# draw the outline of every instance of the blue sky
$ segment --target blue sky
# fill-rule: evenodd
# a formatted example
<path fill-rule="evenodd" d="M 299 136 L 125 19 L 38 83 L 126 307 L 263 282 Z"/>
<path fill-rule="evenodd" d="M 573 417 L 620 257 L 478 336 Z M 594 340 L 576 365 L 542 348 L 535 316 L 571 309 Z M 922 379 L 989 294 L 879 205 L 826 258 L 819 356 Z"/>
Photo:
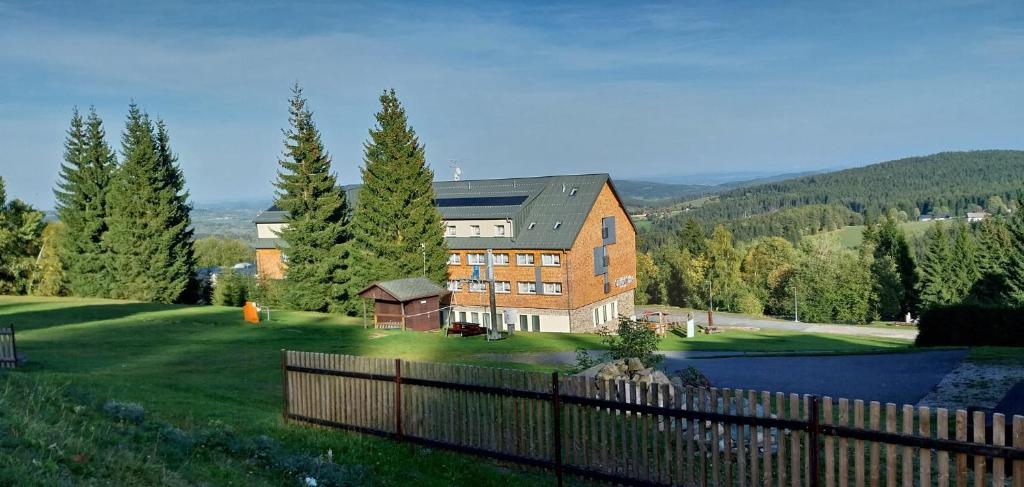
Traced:
<path fill-rule="evenodd" d="M 469 178 L 593 172 L 645 179 L 724 171 L 796 171 L 850 166 L 946 150 L 1024 147 L 1024 3 L 961 1 L 897 2 L 791 2 L 583 3 L 414 2 L 377 5 L 278 1 L 198 2 L 0 2 L 0 169 L 10 195 L 49 209 L 71 109 L 94 105 L 107 124 L 110 141 L 117 145 L 127 105 L 133 99 L 151 114 L 165 119 L 195 202 L 270 198 L 281 146 L 290 84 L 298 80 L 304 87 L 342 183 L 358 182 L 362 150 L 381 89 L 395 88 L 426 148 L 429 162 L 443 180 L 450 176 L 449 160 L 457 159 Z"/>

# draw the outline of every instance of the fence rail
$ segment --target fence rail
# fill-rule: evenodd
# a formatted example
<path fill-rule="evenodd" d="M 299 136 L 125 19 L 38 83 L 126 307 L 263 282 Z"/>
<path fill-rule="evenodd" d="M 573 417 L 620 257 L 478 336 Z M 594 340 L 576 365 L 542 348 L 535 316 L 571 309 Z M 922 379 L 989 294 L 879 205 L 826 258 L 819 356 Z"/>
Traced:
<path fill-rule="evenodd" d="M 560 484 L 565 474 L 630 485 L 842 486 L 916 485 L 982 485 L 1024 487 L 1024 417 L 1016 416 L 1009 422 L 1003 415 L 902 406 L 816 396 L 727 389 L 696 389 L 629 381 L 597 381 L 593 379 L 510 370 L 291 351 L 281 351 L 285 419 L 366 433 L 554 470 Z"/>
<path fill-rule="evenodd" d="M 17 350 L 15 340 L 15 334 L 14 327 L 12 324 L 10 327 L 0 328 L 0 368 L 15 368 L 17 365 Z"/>

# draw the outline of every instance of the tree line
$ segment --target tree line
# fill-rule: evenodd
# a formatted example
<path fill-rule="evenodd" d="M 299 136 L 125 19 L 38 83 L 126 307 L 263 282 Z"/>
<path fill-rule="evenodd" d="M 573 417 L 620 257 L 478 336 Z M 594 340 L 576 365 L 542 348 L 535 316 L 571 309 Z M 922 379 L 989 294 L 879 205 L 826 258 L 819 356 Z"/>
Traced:
<path fill-rule="evenodd" d="M 638 301 L 704 309 L 710 305 L 715 309 L 758 315 L 788 316 L 816 322 L 869 323 L 877 320 L 902 321 L 909 312 L 914 317 L 929 310 L 955 305 L 968 305 L 995 308 L 1024 308 L 1024 213 L 1000 214 L 970 225 L 963 219 L 934 223 L 916 248 L 901 229 L 897 212 L 893 209 L 882 219 L 865 227 L 862 243 L 855 249 L 845 249 L 833 238 L 804 238 L 796 245 L 778 235 L 736 244 L 730 231 L 721 224 L 708 235 L 701 224 L 692 218 L 674 236 L 674 243 L 638 255 Z"/>
<path fill-rule="evenodd" d="M 263 300 L 302 310 L 356 313 L 359 309 L 358 292 L 375 281 L 417 276 L 424 276 L 438 283 L 447 280 L 447 255 L 440 215 L 434 204 L 433 173 L 426 163 L 424 147 L 408 122 L 407 114 L 393 90 L 387 90 L 379 96 L 380 107 L 364 147 L 362 182 L 355 205 L 350 202 L 332 170 L 332 162 L 301 89 L 296 85 L 293 89 L 289 112 L 289 128 L 285 130 L 284 149 L 276 182 L 275 205 L 286 212 L 288 226 L 279 235 L 286 244 L 287 263 L 284 280 L 260 283 Z"/>
<path fill-rule="evenodd" d="M 0 292 L 116 298 L 156 302 L 201 302 L 209 298 L 196 276 L 197 266 L 228 266 L 253 254 L 233 240 L 213 239 L 193 240 L 185 179 L 171 146 L 167 126 L 131 103 L 122 132 L 119 154 L 107 143 L 104 123 L 93 108 L 84 116 L 75 109 L 65 139 L 63 161 L 55 190 L 57 220 L 46 225 L 43 213 L 18 200 L 8 201 L 0 178 Z M 433 173 L 425 161 L 425 151 L 393 89 L 384 92 L 364 149 L 361 186 L 356 206 L 346 199 L 301 88 L 294 86 L 289 104 L 289 116 L 276 180 L 275 205 L 287 213 L 288 227 L 280 234 L 287 259 L 286 280 L 257 283 L 227 271 L 212 297 L 220 304 L 238 304 L 247 299 L 257 299 L 293 309 L 353 313 L 359 310 L 356 293 L 374 281 L 422 275 L 441 284 L 447 279 L 447 255 L 440 215 L 433 203 Z"/>
<path fill-rule="evenodd" d="M 860 221 L 877 221 L 891 210 L 903 213 L 906 219 L 915 219 L 922 214 L 935 213 L 962 217 L 968 211 L 992 210 L 994 197 L 1012 206 L 1024 196 L 1024 151 L 1002 150 L 984 150 L 963 152 L 949 152 L 897 160 L 856 168 L 736 189 L 720 194 L 717 199 L 683 214 L 654 221 L 652 230 L 644 238 L 654 244 L 665 242 L 691 218 L 698 219 L 708 230 L 721 223 L 731 229 L 740 241 L 766 236 L 783 236 L 796 243 L 801 236 L 829 230 L 832 225 L 826 221 L 816 222 L 812 212 L 833 221 L 848 221 L 850 225 Z M 816 208 L 801 212 L 801 208 Z"/>

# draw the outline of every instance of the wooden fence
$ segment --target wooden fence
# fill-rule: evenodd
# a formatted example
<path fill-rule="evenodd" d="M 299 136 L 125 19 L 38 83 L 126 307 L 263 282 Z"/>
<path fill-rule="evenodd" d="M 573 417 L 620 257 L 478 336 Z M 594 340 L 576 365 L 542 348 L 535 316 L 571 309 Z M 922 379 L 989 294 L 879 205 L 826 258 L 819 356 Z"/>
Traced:
<path fill-rule="evenodd" d="M 1010 424 L 1003 416 L 925 408 L 801 395 L 725 389 L 695 389 L 621 381 L 613 382 L 511 370 L 290 351 L 281 351 L 285 419 L 378 435 L 423 445 L 450 449 L 553 470 L 560 485 L 564 475 L 576 475 L 602 481 L 631 485 L 849 486 L 910 485 L 982 485 L 1024 487 L 1024 417 L 1015 416 Z"/>
<path fill-rule="evenodd" d="M 17 364 L 17 350 L 15 341 L 14 326 L 12 325 L 5 328 L 0 328 L 0 368 L 14 368 Z"/>

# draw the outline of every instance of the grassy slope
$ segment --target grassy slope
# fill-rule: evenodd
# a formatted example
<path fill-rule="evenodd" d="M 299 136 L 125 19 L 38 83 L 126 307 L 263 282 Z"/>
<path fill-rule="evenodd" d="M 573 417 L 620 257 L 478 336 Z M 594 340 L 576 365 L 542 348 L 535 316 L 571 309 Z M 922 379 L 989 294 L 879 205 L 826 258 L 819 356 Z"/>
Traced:
<path fill-rule="evenodd" d="M 863 239 L 863 234 L 864 226 L 848 226 L 840 229 L 810 236 L 807 238 L 836 238 L 842 247 L 847 248 L 854 248 L 860 245 Z M 920 222 L 916 221 L 914 222 L 907 222 L 899 224 L 909 239 L 912 239 L 922 235 L 935 223 L 931 221 Z"/>
<path fill-rule="evenodd" d="M 288 349 L 392 357 L 408 359 L 476 363 L 473 354 L 572 350 L 578 347 L 599 348 L 597 336 L 523 333 L 508 340 L 487 344 L 482 338 L 447 338 L 438 333 L 364 331 L 357 319 L 314 313 L 276 312 L 272 323 L 255 326 L 243 324 L 239 308 L 177 306 L 68 298 L 0 297 L 0 324 L 16 324 L 19 349 L 31 362 L 16 374 L 30 374 L 47 383 L 79 385 L 101 398 L 139 402 L 159 417 L 187 429 L 223 423 L 246 435 L 269 434 L 293 447 L 322 452 L 331 448 L 340 458 L 368 467 L 386 483 L 421 477 L 427 485 L 465 484 L 494 485 L 506 482 L 494 464 L 440 452 L 420 454 L 419 449 L 353 434 L 281 426 L 279 350 Z M 907 346 L 900 342 L 848 337 L 759 332 L 733 332 L 687 340 L 672 336 L 661 342 L 665 350 L 834 350 L 856 352 Z M 414 458 L 406 463 L 390 460 L 395 454 Z"/>

